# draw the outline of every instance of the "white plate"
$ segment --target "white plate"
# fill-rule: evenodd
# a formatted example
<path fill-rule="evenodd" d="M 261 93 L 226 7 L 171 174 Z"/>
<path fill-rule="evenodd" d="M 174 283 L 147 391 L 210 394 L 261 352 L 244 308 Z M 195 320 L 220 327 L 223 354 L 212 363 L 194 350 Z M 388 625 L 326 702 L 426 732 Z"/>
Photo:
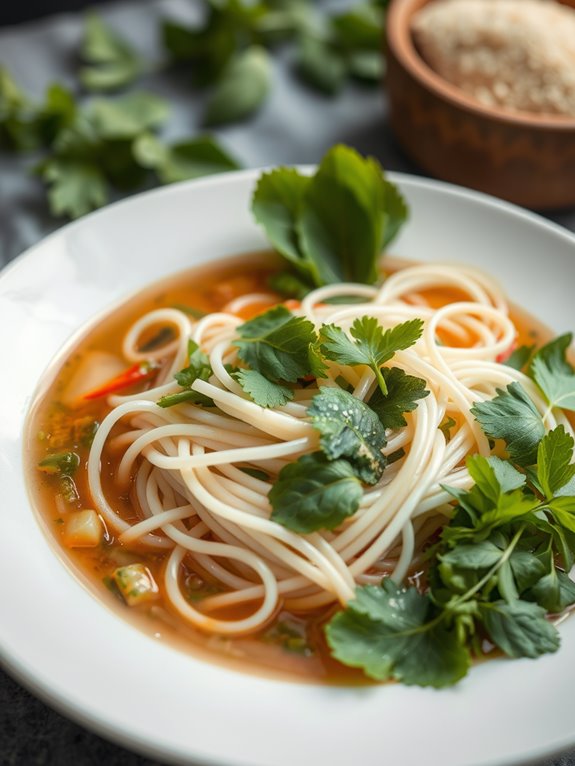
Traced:
<path fill-rule="evenodd" d="M 491 661 L 477 667 L 455 688 L 438 692 L 392 685 L 362 688 L 341 688 L 282 682 L 238 673 L 199 660 L 145 636 L 99 603 L 66 569 L 47 542 L 30 507 L 22 472 L 21 431 L 27 406 L 41 374 L 61 345 L 82 323 L 118 299 L 157 278 L 214 258 L 262 247 L 264 242 L 247 209 L 257 172 L 250 171 L 157 190 L 110 207 L 56 232 L 6 269 L 0 279 L 0 321 L 3 357 L 0 391 L 0 652 L 8 668 L 34 691 L 74 719 L 123 744 L 170 761 L 252 766 L 393 765 L 485 766 L 518 763 L 575 744 L 575 720 L 572 709 L 575 660 L 575 617 L 561 626 L 562 648 L 557 654 L 534 661 Z M 477 264 L 500 277 L 512 298 L 559 332 L 574 327 L 575 237 L 537 217 L 490 198 L 442 184 L 394 175 L 410 202 L 411 219 L 392 249 L 395 254 L 418 260 L 449 260 Z"/>

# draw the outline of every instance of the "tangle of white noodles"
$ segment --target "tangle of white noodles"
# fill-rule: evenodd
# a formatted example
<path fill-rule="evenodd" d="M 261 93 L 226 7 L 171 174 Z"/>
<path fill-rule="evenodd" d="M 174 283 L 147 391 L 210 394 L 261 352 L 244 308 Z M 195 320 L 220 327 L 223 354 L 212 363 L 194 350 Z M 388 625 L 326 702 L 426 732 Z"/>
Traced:
<path fill-rule="evenodd" d="M 241 319 L 231 313 L 215 313 L 195 322 L 173 308 L 149 312 L 135 323 L 124 340 L 124 354 L 128 361 L 139 361 L 138 342 L 144 330 L 165 323 L 176 329 L 177 339 L 153 354 L 170 361 L 156 388 L 131 397 L 110 396 L 112 409 L 99 428 L 89 457 L 88 474 L 94 502 L 107 524 L 126 546 L 135 542 L 170 552 L 165 571 L 166 594 L 174 609 L 197 628 L 223 634 L 239 634 L 260 630 L 277 612 L 280 602 L 297 611 L 350 600 L 358 583 L 377 582 L 385 572 L 400 582 L 416 562 L 424 542 L 449 518 L 451 498 L 442 486 L 471 487 L 464 459 L 474 453 L 489 454 L 489 443 L 469 410 L 474 403 L 494 397 L 497 389 L 517 380 L 529 394 L 550 429 L 561 423 L 571 432 L 571 426 L 562 414 L 549 410 L 531 380 L 496 360 L 510 348 L 517 337 L 503 294 L 494 281 L 474 268 L 418 265 L 397 271 L 378 289 L 361 285 L 343 284 L 316 289 L 304 299 L 298 312 L 319 326 L 329 322 L 348 330 L 356 317 L 373 316 L 386 328 L 415 317 L 424 319 L 424 333 L 414 347 L 396 354 L 391 364 L 425 380 L 430 393 L 407 418 L 408 426 L 388 436 L 387 455 L 403 448 L 405 455 L 387 468 L 377 486 L 366 488 L 359 510 L 337 530 L 299 535 L 272 521 L 267 496 L 274 479 L 283 466 L 318 447 L 318 435 L 307 419 L 307 407 L 320 386 L 336 386 L 341 375 L 361 400 L 369 399 L 376 386 L 370 369 L 343 367 L 331 362 L 328 377 L 296 392 L 293 402 L 269 411 L 252 402 L 224 366 L 237 360 L 234 342 Z M 211 409 L 189 404 L 163 409 L 154 404 L 161 396 L 180 390 L 172 375 L 186 364 L 187 344 L 191 337 L 209 356 L 214 375 L 209 381 L 195 381 L 194 389 L 212 398 L 218 407 Z M 125 489 L 132 479 L 142 520 L 132 525 L 120 518 L 105 496 L 100 479 L 101 454 L 112 429 L 120 421 L 131 429 L 112 438 L 112 446 L 120 452 L 116 479 Z M 201 611 L 191 606 L 181 591 L 183 561 L 193 562 L 221 584 L 223 592 L 203 599 Z M 434 310 L 425 299 L 426 289 L 452 287 L 464 293 L 465 299 Z M 243 604 L 246 616 L 236 619 L 218 619 L 218 610 Z M 266 299 L 265 293 L 234 300 L 228 307 L 232 311 Z M 448 442 L 439 426 L 447 416 L 457 421 Z M 259 468 L 271 477 L 269 482 L 243 472 L 238 466 Z M 437 343 L 438 332 L 457 339 L 457 347 Z M 326 300 L 338 297 L 339 304 L 325 304 Z M 346 296 L 357 302 L 340 303 Z"/>

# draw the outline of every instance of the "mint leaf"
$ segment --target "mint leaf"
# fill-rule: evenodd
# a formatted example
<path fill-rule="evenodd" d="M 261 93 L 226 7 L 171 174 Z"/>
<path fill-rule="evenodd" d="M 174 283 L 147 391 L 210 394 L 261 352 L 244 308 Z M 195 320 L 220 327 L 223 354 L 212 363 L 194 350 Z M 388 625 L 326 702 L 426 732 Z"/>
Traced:
<path fill-rule="evenodd" d="M 298 232 L 302 248 L 308 261 L 313 264 L 316 284 L 326 284 L 344 281 L 373 283 L 377 278 L 377 261 L 382 249 L 385 207 L 384 179 L 381 168 L 375 159 L 363 159 L 354 149 L 340 145 L 331 149 L 324 157 L 304 193 L 304 201 L 298 222 Z"/>
<path fill-rule="evenodd" d="M 323 387 L 319 394 L 314 397 L 308 411 L 312 424 L 321 434 L 320 443 L 323 451 L 331 461 L 343 457 L 349 460 L 361 480 L 369 484 L 375 484 L 381 476 L 387 463 L 386 459 L 381 450 L 386 444 L 385 431 L 376 414 L 366 404 L 349 393 L 338 388 Z"/>
<path fill-rule="evenodd" d="M 423 321 L 418 319 L 410 320 L 384 331 L 376 318 L 363 316 L 354 320 L 350 332 L 355 341 L 350 339 L 342 329 L 334 325 L 323 325 L 320 329 L 320 339 L 321 349 L 325 357 L 340 364 L 353 366 L 363 364 L 369 366 L 376 376 L 380 388 L 384 396 L 388 394 L 387 383 L 379 367 L 392 358 L 397 351 L 409 348 L 420 338 L 423 328 Z"/>
<path fill-rule="evenodd" d="M 262 174 L 253 198 L 252 209 L 257 220 L 264 228 L 273 245 L 297 270 L 301 277 L 317 286 L 344 281 L 372 283 L 378 279 L 378 261 L 383 247 L 393 239 L 407 216 L 405 201 L 396 187 L 385 180 L 381 166 L 372 158 L 364 158 L 348 146 L 338 145 L 327 152 L 314 176 L 302 176 L 292 169 L 281 168 Z"/>
<path fill-rule="evenodd" d="M 562 425 L 561 425 L 545 435 L 539 444 L 537 456 L 537 477 L 546 499 L 551 499 L 562 488 L 575 477 L 575 465 L 571 463 L 573 456 L 573 451 L 575 443 L 571 435 L 567 433 Z"/>
<path fill-rule="evenodd" d="M 300 248 L 297 226 L 297 222 L 303 199 L 303 193 L 309 182 L 309 178 L 298 173 L 295 169 L 277 168 L 261 175 L 258 180 L 252 199 L 251 209 L 256 221 L 264 227 L 267 236 L 274 248 L 295 267 L 298 272 L 306 279 L 310 277 L 311 267 Z"/>
<path fill-rule="evenodd" d="M 87 89 L 92 90 L 104 91 L 118 89 L 130 84 L 140 75 L 144 67 L 143 62 L 132 46 L 123 38 L 119 35 L 95 13 L 91 12 L 87 16 L 84 29 L 84 37 L 81 49 L 81 57 L 88 66 L 84 66 L 80 71 L 79 76 L 82 83 Z"/>
<path fill-rule="evenodd" d="M 231 60 L 216 86 L 208 101 L 204 118 L 204 124 L 213 126 L 242 120 L 253 114 L 261 105 L 267 96 L 271 83 L 271 66 L 268 54 L 263 48 L 254 45 L 244 51 Z"/>
<path fill-rule="evenodd" d="M 535 601 L 548 612 L 558 614 L 568 607 L 575 603 L 575 584 L 566 573 L 556 570 L 555 566 L 551 566 L 550 572 L 538 580 L 538 581 L 533 587 L 530 594 Z"/>
<path fill-rule="evenodd" d="M 289 388 L 273 382 L 264 377 L 261 373 L 254 370 L 240 370 L 233 376 L 241 386 L 256 404 L 266 408 L 276 408 L 284 405 L 289 401 L 293 399 L 293 391 Z"/>
<path fill-rule="evenodd" d="M 236 328 L 241 337 L 233 343 L 239 348 L 238 355 L 245 363 L 271 381 L 276 382 L 280 381 L 293 382 L 312 373 L 312 362 L 310 362 L 310 349 L 316 342 L 315 328 L 310 321 L 293 315 L 284 306 L 277 306 Z"/>
<path fill-rule="evenodd" d="M 345 519 L 356 512 L 363 494 L 362 487 L 349 463 L 344 460 L 328 461 L 322 453 L 313 453 L 302 457 L 282 469 L 268 496 L 272 509 L 271 519 L 296 532 L 305 534 L 320 529 L 333 529 L 339 526 Z"/>
<path fill-rule="evenodd" d="M 465 675 L 470 663 L 469 651 L 462 645 L 456 631 L 447 627 L 445 622 L 435 620 L 434 608 L 429 598 L 421 594 L 414 588 L 402 589 L 389 579 L 385 579 L 381 587 L 366 586 L 356 589 L 356 598 L 348 603 L 346 609 L 336 614 L 327 624 L 325 629 L 327 641 L 333 656 L 345 665 L 362 668 L 369 677 L 382 681 L 393 678 L 409 685 L 431 686 L 439 688 L 453 684 Z"/>
<path fill-rule="evenodd" d="M 550 406 L 575 411 L 575 372 L 572 366 L 567 362 L 567 351 L 572 342 L 573 337 L 571 333 L 559 337 L 539 350 L 535 355 L 531 363 L 531 375 L 545 396 Z"/>
<path fill-rule="evenodd" d="M 470 410 L 480 424 L 485 433 L 491 438 L 504 440 L 512 460 L 523 467 L 536 463 L 538 444 L 545 434 L 545 428 L 541 415 L 525 391 L 520 384 L 513 382 L 505 390 L 497 389 L 497 395 L 491 400 L 475 404 Z"/>
<path fill-rule="evenodd" d="M 391 368 L 382 368 L 381 372 L 387 388 L 387 395 L 383 394 L 380 388 L 376 389 L 368 403 L 370 408 L 376 412 L 384 428 L 389 429 L 398 429 L 408 425 L 402 413 L 415 411 L 419 400 L 426 397 L 430 393 L 425 388 L 426 384 L 425 380 L 408 375 L 400 368 L 393 367 Z"/>
<path fill-rule="evenodd" d="M 203 136 L 167 146 L 151 133 L 144 133 L 136 139 L 133 148 L 134 155 L 141 166 L 152 169 L 156 172 L 161 183 L 167 184 L 171 183 L 238 169 L 239 165 L 236 160 L 223 149 L 215 139 L 209 136 Z"/>
<path fill-rule="evenodd" d="M 515 600 L 508 603 L 504 601 L 499 601 L 482 605 L 482 612 L 483 622 L 492 641 L 510 657 L 526 657 L 535 658 L 543 654 L 555 652 L 559 647 L 560 640 L 556 628 L 545 619 L 545 610 L 538 605 L 521 600 Z"/>

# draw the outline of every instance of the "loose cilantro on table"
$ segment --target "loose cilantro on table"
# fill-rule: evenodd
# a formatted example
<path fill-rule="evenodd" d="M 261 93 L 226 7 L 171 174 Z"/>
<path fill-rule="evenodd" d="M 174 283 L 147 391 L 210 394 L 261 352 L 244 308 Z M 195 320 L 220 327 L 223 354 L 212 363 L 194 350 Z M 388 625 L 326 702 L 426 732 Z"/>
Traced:
<path fill-rule="evenodd" d="M 114 90 L 127 86 L 136 80 L 146 69 L 145 62 L 132 46 L 111 27 L 102 20 L 100 16 L 93 12 L 87 15 L 80 55 L 84 65 L 80 70 L 79 76 L 81 82 L 87 90 L 100 91 Z"/>

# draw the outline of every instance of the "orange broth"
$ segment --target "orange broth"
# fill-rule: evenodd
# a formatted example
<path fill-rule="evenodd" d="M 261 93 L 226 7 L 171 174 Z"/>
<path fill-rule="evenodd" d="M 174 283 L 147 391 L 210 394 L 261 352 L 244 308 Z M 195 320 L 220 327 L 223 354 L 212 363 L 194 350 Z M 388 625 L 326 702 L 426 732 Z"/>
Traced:
<path fill-rule="evenodd" d="M 83 356 L 94 350 L 105 351 L 121 356 L 122 339 L 132 323 L 143 314 L 157 308 L 178 306 L 207 313 L 220 310 L 229 300 L 246 293 L 267 291 L 268 278 L 276 269 L 276 260 L 269 253 L 220 261 L 216 266 L 197 268 L 162 281 L 142 291 L 88 330 L 65 355 L 56 360 L 52 381 L 42 388 L 31 411 L 26 432 L 25 448 L 28 456 L 28 479 L 33 501 L 42 525 L 61 559 L 97 598 L 152 637 L 192 651 L 197 656 L 251 672 L 270 672 L 283 678 L 342 683 L 369 683 L 363 673 L 343 666 L 331 658 L 324 639 L 322 626 L 335 609 L 324 609 L 303 616 L 280 609 L 273 623 L 257 634 L 234 638 L 207 635 L 191 626 L 171 608 L 163 593 L 163 567 L 168 554 L 154 552 L 136 543 L 123 547 L 109 531 L 101 544 L 94 548 L 68 548 L 64 542 L 62 532 L 66 512 L 94 507 L 88 486 L 86 468 L 92 424 L 101 422 L 109 410 L 105 397 L 88 402 L 79 409 L 69 410 L 59 400 Z M 111 576 L 116 567 L 142 562 L 152 573 L 161 593 L 156 601 L 129 608 L 109 586 Z M 37 470 L 37 463 L 52 452 L 75 451 L 82 462 L 73 477 L 79 498 L 70 504 L 61 497 L 56 479 Z M 132 522 L 138 518 L 130 493 L 119 491 L 114 481 L 116 455 L 107 447 L 103 454 L 103 487 L 109 501 L 122 518 Z M 196 608 L 201 609 L 201 597 L 215 592 L 216 586 L 208 574 L 188 558 L 182 580 L 183 591 Z M 540 344 L 550 336 L 550 332 L 522 312 L 513 310 L 513 317 L 518 328 L 518 344 Z M 456 291 L 433 289 L 425 294 L 431 306 L 438 307 L 465 297 Z M 217 611 L 220 618 L 241 616 L 241 609 Z M 149 382 L 118 393 L 133 393 L 149 386 Z M 414 582 L 421 573 L 413 573 Z M 112 434 L 120 433 L 118 425 Z"/>

